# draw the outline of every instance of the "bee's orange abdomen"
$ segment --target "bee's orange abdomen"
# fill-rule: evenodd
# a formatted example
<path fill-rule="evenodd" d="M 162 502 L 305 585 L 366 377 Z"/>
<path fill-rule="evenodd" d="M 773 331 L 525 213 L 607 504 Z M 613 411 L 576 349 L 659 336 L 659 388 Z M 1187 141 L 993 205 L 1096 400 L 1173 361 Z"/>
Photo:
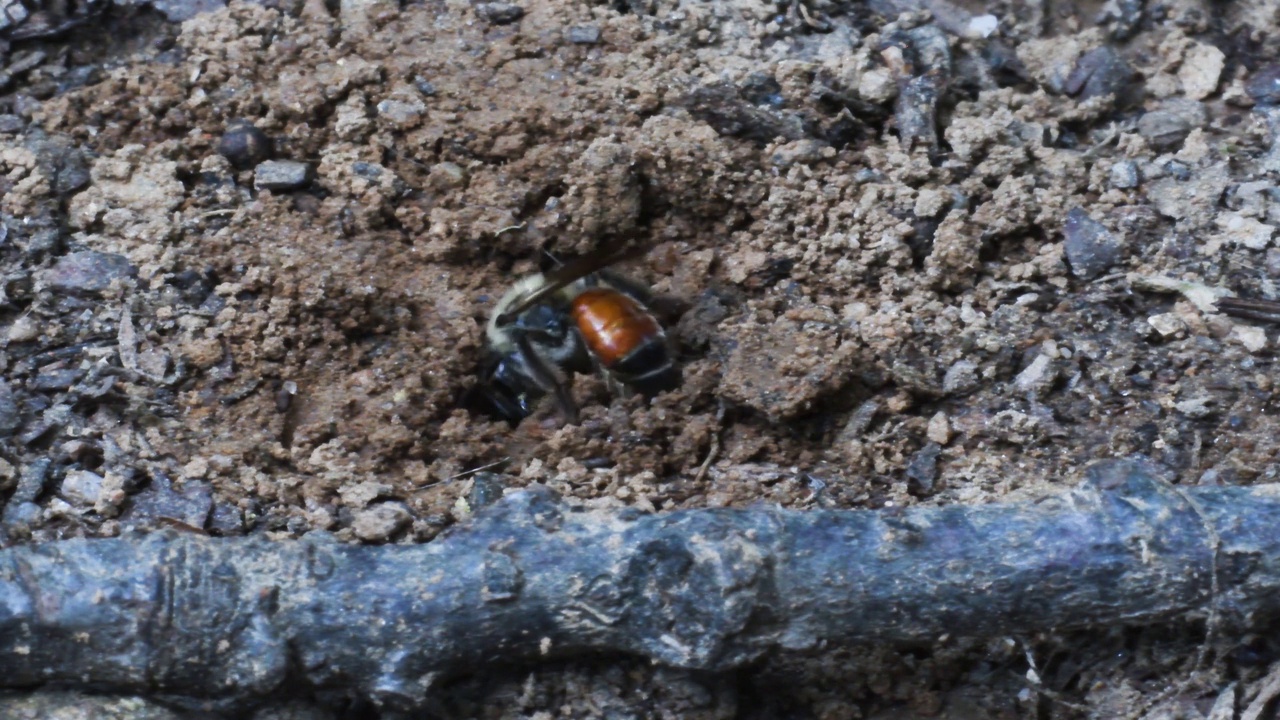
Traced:
<path fill-rule="evenodd" d="M 639 303 L 623 293 L 607 288 L 589 288 L 580 293 L 572 302 L 571 313 L 585 344 L 606 369 L 611 369 L 630 355 L 663 335 L 660 325 Z"/>

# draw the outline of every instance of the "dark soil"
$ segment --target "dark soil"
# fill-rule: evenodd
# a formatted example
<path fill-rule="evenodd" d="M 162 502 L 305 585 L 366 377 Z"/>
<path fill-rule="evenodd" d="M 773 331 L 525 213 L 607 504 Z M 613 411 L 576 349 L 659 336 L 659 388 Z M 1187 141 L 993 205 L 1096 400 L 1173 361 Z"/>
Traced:
<path fill-rule="evenodd" d="M 490 465 L 508 489 L 540 482 L 588 506 L 652 510 L 733 505 L 870 508 L 1033 498 L 1071 486 L 1091 459 L 1148 454 L 1185 484 L 1277 482 L 1275 328 L 1215 311 L 1224 295 L 1272 299 L 1279 274 L 1279 110 L 1280 2 L 1203 3 L 1089 3 L 965 3 L 1000 22 L 991 37 L 959 37 L 944 11 L 897 13 L 910 4 L 522 0 L 523 16 L 497 2 L 307 2 L 239 4 L 173 26 L 146 10 L 113 10 L 66 36 L 12 44 L 5 62 L 24 60 L 0 97 L 0 482 L 9 544 L 166 528 L 290 538 L 323 529 L 348 542 L 424 542 L 469 513 L 493 477 L 469 472 Z M 925 648 L 854 648 L 775 658 L 733 676 L 698 676 L 615 658 L 481 673 L 449 687 L 437 711 L 442 717 L 945 718 L 1204 717 L 1223 692 L 1249 692 L 1274 656 L 1267 643 L 1185 627 L 973 641 L 947 637 Z M 680 388 L 653 398 L 619 395 L 599 376 L 573 378 L 582 422 L 567 426 L 549 400 L 516 428 L 469 407 L 487 359 L 483 330 L 496 301 L 517 279 L 561 260 L 624 244 L 649 252 L 617 269 L 651 290 L 684 372 Z M 265 156 L 308 165 L 307 181 L 291 191 L 259 189 L 253 165 Z M 317 705 L 271 708 L 258 717 L 376 717 L 357 703 L 323 698 Z M 266 137 L 231 138 L 247 121 Z"/>

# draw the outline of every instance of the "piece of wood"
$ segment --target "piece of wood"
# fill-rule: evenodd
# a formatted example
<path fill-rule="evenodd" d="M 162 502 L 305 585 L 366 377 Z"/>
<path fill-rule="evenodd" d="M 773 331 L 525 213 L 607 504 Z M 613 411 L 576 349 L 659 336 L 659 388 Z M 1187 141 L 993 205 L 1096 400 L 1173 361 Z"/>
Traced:
<path fill-rule="evenodd" d="M 544 489 L 518 490 L 427 545 L 366 547 L 312 539 L 294 542 L 212 538 L 169 532 L 134 538 L 68 541 L 0 551 L 0 686 L 27 687 L 49 683 L 166 696 L 212 707 L 252 702 L 290 683 L 351 690 L 390 708 L 421 708 L 437 680 L 495 663 L 603 652 L 631 653 L 674 666 L 720 670 L 742 665 L 778 649 L 814 650 L 831 643 L 932 640 L 942 635 L 983 636 L 1205 617 L 1224 628 L 1251 622 L 1280 608 L 1280 486 L 1179 488 L 1163 482 L 1142 462 L 1111 461 L 1094 466 L 1084 484 L 1061 497 L 1034 503 L 857 511 L 695 510 L 653 514 L 575 510 Z"/>

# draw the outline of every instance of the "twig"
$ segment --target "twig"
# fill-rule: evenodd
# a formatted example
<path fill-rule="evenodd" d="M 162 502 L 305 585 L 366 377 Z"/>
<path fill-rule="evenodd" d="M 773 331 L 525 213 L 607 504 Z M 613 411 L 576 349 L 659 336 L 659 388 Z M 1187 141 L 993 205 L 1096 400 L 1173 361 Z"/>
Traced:
<path fill-rule="evenodd" d="M 417 486 L 418 489 L 423 489 L 434 486 L 451 482 L 458 479 L 464 478 L 477 473 L 490 470 L 507 464 L 511 459 L 510 457 L 505 457 L 496 461 L 487 464 L 462 471 L 438 481 L 427 483 Z"/>
<path fill-rule="evenodd" d="M 1085 483 L 1062 497 L 1037 503 L 851 511 L 788 511 L 774 508 L 695 510 L 650 515 L 575 509 L 544 488 L 514 492 L 428 545 L 365 547 L 320 540 L 220 539 L 167 531 L 139 539 L 74 540 L 0 550 L 0 685 L 17 688 L 55 682 L 128 692 L 160 693 L 209 708 L 249 703 L 290 686 L 348 689 L 389 708 L 422 708 L 437 681 L 496 662 L 608 652 L 632 653 L 666 665 L 714 670 L 738 667 L 774 650 L 818 649 L 832 642 L 925 642 L 945 634 L 988 637 L 1062 629 L 1150 623 L 1217 613 L 1221 624 L 1251 622 L 1280 608 L 1280 486 L 1173 488 L 1140 462 L 1112 461 L 1093 466 Z M 1254 706 L 1279 693 L 1270 683 Z"/>
<path fill-rule="evenodd" d="M 694 484 L 700 483 L 705 477 L 710 467 L 714 462 L 719 453 L 721 445 L 720 433 L 723 431 L 723 421 L 726 410 L 724 402 L 720 401 L 715 417 L 716 425 L 712 435 L 710 446 L 706 457 L 697 472 L 693 480 Z"/>

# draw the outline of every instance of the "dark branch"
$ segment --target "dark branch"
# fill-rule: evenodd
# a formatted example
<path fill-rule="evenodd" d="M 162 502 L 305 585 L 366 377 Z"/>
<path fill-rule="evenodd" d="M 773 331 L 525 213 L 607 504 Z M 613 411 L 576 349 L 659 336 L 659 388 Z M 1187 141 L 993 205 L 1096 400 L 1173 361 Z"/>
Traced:
<path fill-rule="evenodd" d="M 576 511 L 543 489 L 514 492 L 466 524 L 424 546 L 359 547 L 312 540 L 286 543 L 162 533 L 142 538 L 60 542 L 0 552 L 0 684 L 13 687 L 52 682 L 232 703 L 263 697 L 289 680 L 362 693 L 389 707 L 420 707 L 438 679 L 499 661 L 600 651 L 632 653 L 675 666 L 712 669 L 736 667 L 774 649 L 811 649 L 830 642 L 931 640 L 943 634 L 974 636 L 1212 616 L 1241 624 L 1276 610 L 1280 595 L 1280 486 L 1178 488 L 1156 480 L 1141 462 L 1108 462 L 1095 467 L 1086 483 L 1062 497 L 1038 503 L 875 511 L 695 510 L 656 515 Z"/>

